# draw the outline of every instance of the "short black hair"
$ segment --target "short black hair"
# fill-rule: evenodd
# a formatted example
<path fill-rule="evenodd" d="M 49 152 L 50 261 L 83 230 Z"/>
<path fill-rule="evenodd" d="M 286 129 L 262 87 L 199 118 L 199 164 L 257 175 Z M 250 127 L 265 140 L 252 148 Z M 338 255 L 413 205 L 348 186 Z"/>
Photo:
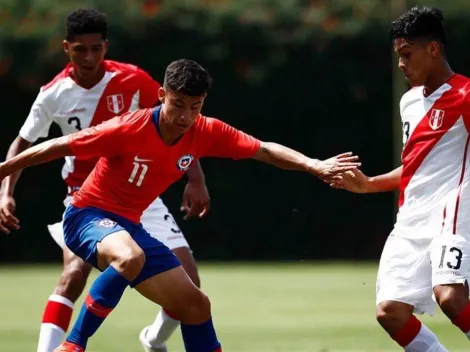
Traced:
<path fill-rule="evenodd" d="M 66 21 L 66 40 L 71 42 L 74 41 L 74 37 L 77 35 L 88 34 L 100 34 L 104 40 L 107 39 L 107 19 L 105 14 L 95 9 L 91 8 L 81 8 L 74 11 L 67 16 Z"/>
<path fill-rule="evenodd" d="M 172 62 L 167 66 L 164 79 L 164 88 L 168 88 L 188 96 L 200 96 L 208 92 L 212 85 L 212 79 L 208 71 L 195 61 L 185 59 L 181 59 Z"/>
<path fill-rule="evenodd" d="M 444 20 L 442 11 L 436 8 L 423 6 L 415 6 L 392 22 L 392 23 L 389 33 L 392 42 L 397 39 L 404 39 L 411 42 L 417 40 L 436 41 L 445 46 L 446 44 L 446 36 L 442 21 Z"/>

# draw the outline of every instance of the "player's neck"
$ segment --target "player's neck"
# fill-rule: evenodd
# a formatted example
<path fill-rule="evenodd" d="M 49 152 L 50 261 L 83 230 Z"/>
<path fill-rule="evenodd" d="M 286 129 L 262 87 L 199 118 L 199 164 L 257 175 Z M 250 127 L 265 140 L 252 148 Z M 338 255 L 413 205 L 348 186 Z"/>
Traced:
<path fill-rule="evenodd" d="M 434 73 L 429 76 L 424 86 L 424 92 L 425 96 L 429 96 L 431 94 L 435 91 L 450 79 L 454 74 L 454 73 L 447 62 L 448 61 L 444 61 L 441 66 L 440 64 Z"/>
<path fill-rule="evenodd" d="M 86 89 L 89 89 L 93 87 L 97 84 L 102 80 L 104 76 L 106 71 L 104 65 L 105 64 L 101 64 L 96 74 L 96 75 L 89 77 L 83 77 L 76 74 L 75 70 L 72 71 L 71 74 L 72 79 L 80 86 Z"/>
<path fill-rule="evenodd" d="M 171 127 L 171 125 L 167 124 L 164 116 L 161 111 L 160 113 L 160 117 L 158 122 L 159 124 L 159 132 L 162 139 L 164 143 L 168 145 L 172 145 L 176 143 L 182 136 L 183 135 L 179 132 L 175 132 Z"/>

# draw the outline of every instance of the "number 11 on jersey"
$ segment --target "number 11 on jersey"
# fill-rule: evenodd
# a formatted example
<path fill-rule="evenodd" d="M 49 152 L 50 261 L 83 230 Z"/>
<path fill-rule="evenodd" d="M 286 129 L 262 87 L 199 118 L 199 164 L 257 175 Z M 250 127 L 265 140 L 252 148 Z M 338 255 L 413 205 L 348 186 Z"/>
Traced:
<path fill-rule="evenodd" d="M 135 178 L 139 173 L 138 181 L 137 179 L 136 186 L 139 187 L 142 185 L 143 181 L 148 170 L 148 165 L 140 163 L 134 161 L 133 163 L 134 167 L 130 176 L 128 180 L 129 183 L 134 183 Z"/>

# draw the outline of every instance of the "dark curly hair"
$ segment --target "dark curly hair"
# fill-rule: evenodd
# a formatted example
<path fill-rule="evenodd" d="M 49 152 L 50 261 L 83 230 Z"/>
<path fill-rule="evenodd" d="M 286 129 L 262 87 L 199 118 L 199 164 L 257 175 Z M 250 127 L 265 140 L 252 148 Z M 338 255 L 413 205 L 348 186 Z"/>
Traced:
<path fill-rule="evenodd" d="M 67 16 L 66 21 L 66 41 L 73 42 L 76 35 L 87 34 L 92 34 L 96 33 L 100 34 L 104 40 L 107 39 L 107 19 L 105 14 L 95 9 L 91 8 L 82 8 L 74 11 Z"/>
<path fill-rule="evenodd" d="M 436 8 L 416 6 L 411 9 L 393 21 L 389 32 L 390 38 L 393 41 L 397 39 L 404 39 L 411 42 L 418 40 L 431 41 L 436 41 L 445 47 L 446 43 L 446 37 L 443 25 L 443 16 L 442 11 Z"/>
<path fill-rule="evenodd" d="M 207 70 L 195 61 L 184 59 L 180 59 L 169 64 L 166 69 L 163 87 L 172 89 L 174 91 L 182 93 L 188 96 L 200 96 L 206 93 L 212 87 L 212 79 Z"/>

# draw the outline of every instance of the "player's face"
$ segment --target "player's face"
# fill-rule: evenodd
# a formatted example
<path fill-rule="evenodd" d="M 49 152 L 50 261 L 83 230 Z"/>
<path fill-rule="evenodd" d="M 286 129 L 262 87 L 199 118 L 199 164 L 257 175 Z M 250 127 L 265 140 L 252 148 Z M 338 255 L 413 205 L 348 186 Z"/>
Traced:
<path fill-rule="evenodd" d="M 434 64 L 434 61 L 438 54 L 437 42 L 425 43 L 419 41 L 411 42 L 404 39 L 397 39 L 394 43 L 394 48 L 398 56 L 398 67 L 404 74 L 411 86 L 418 86 L 425 85 L 426 82 Z"/>
<path fill-rule="evenodd" d="M 101 34 L 96 33 L 84 34 L 75 36 L 73 41 L 63 41 L 64 50 L 74 67 L 74 71 L 78 78 L 90 78 L 96 75 L 98 72 L 100 65 L 103 61 L 108 48 L 108 41 L 102 38 Z"/>
<path fill-rule="evenodd" d="M 181 93 L 168 89 L 160 88 L 159 93 L 159 100 L 163 103 L 162 110 L 164 117 L 166 123 L 171 126 L 175 131 L 182 133 L 186 132 L 194 123 L 197 117 L 200 113 L 203 106 L 206 95 L 200 96 L 187 96 Z"/>

